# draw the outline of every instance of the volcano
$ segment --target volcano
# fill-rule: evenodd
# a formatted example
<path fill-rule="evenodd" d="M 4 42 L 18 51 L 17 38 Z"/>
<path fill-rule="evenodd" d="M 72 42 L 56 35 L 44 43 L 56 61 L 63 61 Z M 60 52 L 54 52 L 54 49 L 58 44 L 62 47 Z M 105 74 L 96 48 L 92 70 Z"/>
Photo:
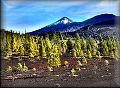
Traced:
<path fill-rule="evenodd" d="M 37 35 L 35 34 L 42 35 L 43 35 L 49 32 L 49 33 L 58 32 L 65 33 L 69 33 L 73 35 L 73 34 L 78 32 L 78 33 L 82 35 L 84 34 L 84 36 L 87 35 L 96 34 L 94 35 L 92 36 L 96 36 L 97 34 L 96 33 L 101 34 L 100 33 L 113 30 L 116 30 L 115 25 L 116 18 L 117 18 L 119 17 L 112 14 L 100 14 L 102 15 L 98 15 L 86 20 L 82 22 L 75 22 L 73 21 L 67 17 L 63 17 L 57 21 L 51 24 L 40 29 L 36 30 L 32 32 L 29 33 L 32 35 Z M 98 28 L 99 28 L 99 32 L 98 32 Z M 92 32 L 90 32 L 91 30 Z M 95 32 L 96 32 L 95 34 L 94 32 Z M 107 35 L 106 33 L 105 35 Z"/>

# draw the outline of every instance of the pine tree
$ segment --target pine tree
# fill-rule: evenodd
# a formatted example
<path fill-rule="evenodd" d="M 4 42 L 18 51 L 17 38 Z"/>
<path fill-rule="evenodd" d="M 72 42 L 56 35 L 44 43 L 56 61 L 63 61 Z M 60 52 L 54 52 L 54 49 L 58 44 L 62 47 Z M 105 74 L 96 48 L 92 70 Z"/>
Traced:
<path fill-rule="evenodd" d="M 109 61 L 107 60 L 104 61 L 105 65 L 109 65 Z"/>
<path fill-rule="evenodd" d="M 7 71 L 12 71 L 12 69 L 13 71 L 12 66 L 8 66 L 7 69 Z"/>
<path fill-rule="evenodd" d="M 61 50 L 61 52 L 64 53 L 66 52 L 66 48 L 67 46 L 65 41 L 63 40 L 61 40 L 61 46 L 60 44 Z"/>
<path fill-rule="evenodd" d="M 71 51 L 71 55 L 72 57 L 76 57 L 76 50 L 73 48 Z"/>
<path fill-rule="evenodd" d="M 11 54 L 12 52 L 10 42 L 9 38 L 7 38 L 6 45 L 6 47 L 5 51 L 7 54 L 7 56 Z"/>
<path fill-rule="evenodd" d="M 54 43 L 58 43 L 59 41 L 58 35 L 55 31 L 53 34 L 53 38 L 52 39 Z"/>
<path fill-rule="evenodd" d="M 48 59 L 48 65 L 50 66 L 54 66 L 59 67 L 61 64 L 60 59 L 60 55 L 58 49 L 58 47 L 55 43 L 55 46 L 54 44 L 52 48 L 50 52 L 49 50 L 49 53 L 47 57 Z"/>
<path fill-rule="evenodd" d="M 103 48 L 105 55 L 109 55 L 109 46 L 108 48 L 107 43 L 104 39 L 103 47 L 105 48 Z"/>
<path fill-rule="evenodd" d="M 17 39 L 16 37 L 17 41 L 17 45 L 16 48 L 17 46 L 17 51 L 20 52 L 19 50 L 22 43 L 21 38 L 19 32 L 17 35 Z"/>
<path fill-rule="evenodd" d="M 47 51 L 51 51 L 49 50 L 53 47 L 52 46 L 51 42 L 48 37 L 45 38 L 46 47 Z"/>
<path fill-rule="evenodd" d="M 7 50 L 5 49 L 6 47 L 7 38 L 6 35 L 5 30 L 0 30 L 1 32 L 1 37 L 0 35 L 1 39 L 1 44 L 0 42 L 1 46 L 1 51 L 3 56 L 7 56 Z"/>
<path fill-rule="evenodd" d="M 82 66 L 82 62 L 81 64 L 80 60 L 78 60 L 77 63 L 79 66 Z"/>
<path fill-rule="evenodd" d="M 91 60 L 92 56 L 91 53 L 88 49 L 87 52 L 88 58 L 90 58 Z"/>
<path fill-rule="evenodd" d="M 60 42 L 61 40 L 60 45 L 61 53 L 65 53 L 67 48 L 67 46 L 65 40 L 63 40 L 63 37 L 61 32 L 60 34 Z"/>
<path fill-rule="evenodd" d="M 90 44 L 88 42 L 87 46 L 87 50 L 91 52 L 92 50 L 92 48 Z"/>
<path fill-rule="evenodd" d="M 67 67 L 69 67 L 69 62 L 68 61 L 64 61 L 64 65 Z"/>
<path fill-rule="evenodd" d="M 83 50 L 79 50 L 79 56 L 82 57 L 84 56 Z"/>
<path fill-rule="evenodd" d="M 93 56 L 96 56 L 97 52 L 97 49 L 93 48 L 92 53 Z"/>
<path fill-rule="evenodd" d="M 98 59 L 101 59 L 101 54 L 98 50 L 96 54 L 98 57 Z"/>
<path fill-rule="evenodd" d="M 113 38 L 113 49 L 112 50 L 115 56 L 115 58 L 119 58 L 119 41 L 117 39 Z"/>
<path fill-rule="evenodd" d="M 89 40 L 91 47 L 90 51 L 93 53 L 91 54 L 95 56 L 97 51 L 98 46 L 97 42 L 94 38 L 90 37 Z"/>
<path fill-rule="evenodd" d="M 22 71 L 23 67 L 21 63 L 18 63 L 17 65 L 17 69 L 18 71 Z"/>
<path fill-rule="evenodd" d="M 84 53 L 86 51 L 87 47 L 87 42 L 82 36 L 81 44 L 81 48 L 83 51 Z"/>
<path fill-rule="evenodd" d="M 60 40 L 63 40 L 63 36 L 61 32 L 59 34 L 60 36 Z"/>
<path fill-rule="evenodd" d="M 80 39 L 75 39 L 75 47 L 74 45 L 76 52 L 76 56 L 83 56 L 83 52 L 81 48 L 81 46 Z"/>
<path fill-rule="evenodd" d="M 37 34 L 35 37 L 34 43 L 35 41 L 35 54 L 37 55 L 34 55 L 38 57 L 39 55 L 39 36 Z"/>
<path fill-rule="evenodd" d="M 12 48 L 13 50 L 11 51 L 16 52 L 18 51 L 17 46 L 16 36 L 17 35 L 13 34 L 12 39 Z"/>
<path fill-rule="evenodd" d="M 103 40 L 101 43 L 100 41 L 99 50 L 102 55 L 108 55 L 109 52 L 106 40 Z"/>
<path fill-rule="evenodd" d="M 6 57 L 7 57 L 12 54 L 11 45 L 11 36 L 10 32 L 3 30 L 1 30 L 1 34 L 2 33 L 0 37 L 1 39 L 0 38 L 1 42 L 0 44 L 1 46 L 1 54 Z"/>
<path fill-rule="evenodd" d="M 74 68 L 72 68 L 71 72 L 72 76 L 74 76 L 76 72 Z"/>
<path fill-rule="evenodd" d="M 98 39 L 101 43 L 103 41 L 102 34 L 100 33 L 98 37 Z"/>
<path fill-rule="evenodd" d="M 77 40 L 80 40 L 80 37 L 78 33 L 75 34 Z"/>
<path fill-rule="evenodd" d="M 82 62 L 83 65 L 86 65 L 87 63 L 87 61 L 85 57 L 83 57 Z"/>
<path fill-rule="evenodd" d="M 23 71 L 26 72 L 28 72 L 28 68 L 25 64 L 25 62 L 23 66 Z"/>
<path fill-rule="evenodd" d="M 40 43 L 39 46 L 39 52 L 41 57 L 46 57 L 46 53 L 44 43 L 43 44 L 44 40 L 41 38 L 39 42 Z"/>
<path fill-rule="evenodd" d="M 30 41 L 29 42 L 30 46 L 29 49 L 29 53 L 30 57 L 32 57 L 33 58 L 35 54 L 35 48 L 33 40 L 33 37 L 30 37 Z"/>
<path fill-rule="evenodd" d="M 67 44 L 67 52 L 70 53 L 71 53 L 72 49 L 73 49 L 74 45 L 73 41 L 70 39 L 68 39 Z"/>
<path fill-rule="evenodd" d="M 38 70 L 34 67 L 32 70 L 34 73 Z"/>
<path fill-rule="evenodd" d="M 25 54 L 25 50 L 22 43 L 19 49 L 20 53 L 20 55 L 24 56 L 23 55 Z"/>

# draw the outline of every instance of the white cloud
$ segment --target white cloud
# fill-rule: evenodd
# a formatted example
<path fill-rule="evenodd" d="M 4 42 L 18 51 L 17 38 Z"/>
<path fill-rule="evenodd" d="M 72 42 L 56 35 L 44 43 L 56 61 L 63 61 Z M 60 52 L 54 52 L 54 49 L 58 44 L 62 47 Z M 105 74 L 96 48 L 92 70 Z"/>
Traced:
<path fill-rule="evenodd" d="M 21 3 L 21 0 L 16 1 L 18 0 L 14 1 L 16 0 L 2 0 L 2 2 L 5 7 L 10 9 L 15 7 L 18 3 Z"/>
<path fill-rule="evenodd" d="M 116 0 L 102 0 L 98 5 L 98 6 L 103 7 L 104 7 L 117 6 L 118 6 L 118 2 L 120 1 Z"/>

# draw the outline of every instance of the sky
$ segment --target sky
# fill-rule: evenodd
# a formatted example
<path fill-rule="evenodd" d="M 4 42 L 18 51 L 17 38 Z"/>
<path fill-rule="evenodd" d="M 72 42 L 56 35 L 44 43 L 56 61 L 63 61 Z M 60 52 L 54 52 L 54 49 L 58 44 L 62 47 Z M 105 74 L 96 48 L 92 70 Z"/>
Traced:
<path fill-rule="evenodd" d="M 97 15 L 104 14 L 113 14 L 117 16 L 119 16 L 119 0 L 82 0 L 2 0 L 2 28 L 6 29 L 7 30 L 13 30 L 16 32 L 24 33 L 26 29 L 26 32 L 29 32 L 34 31 L 46 26 L 57 21 L 58 20 L 63 17 L 67 17 L 73 21 L 76 22 L 81 22 Z"/>

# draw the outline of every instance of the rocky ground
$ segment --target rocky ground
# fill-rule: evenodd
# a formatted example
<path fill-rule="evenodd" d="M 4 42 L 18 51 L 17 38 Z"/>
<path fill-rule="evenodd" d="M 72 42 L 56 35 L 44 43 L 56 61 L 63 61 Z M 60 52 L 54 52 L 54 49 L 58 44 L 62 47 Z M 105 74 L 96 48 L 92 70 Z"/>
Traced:
<path fill-rule="evenodd" d="M 88 61 L 87 65 L 80 67 L 80 69 L 79 70 L 75 68 L 75 63 L 75 61 L 78 59 L 72 58 L 71 59 L 67 59 L 71 65 L 70 64 L 69 68 L 68 68 L 63 65 L 62 66 L 58 68 L 54 68 L 54 71 L 51 72 L 47 70 L 46 60 L 39 60 L 35 62 L 30 62 L 27 60 L 21 61 L 24 62 L 25 62 L 29 69 L 33 68 L 33 67 L 37 68 L 37 71 L 35 72 L 31 72 L 31 70 L 25 73 L 14 73 L 12 74 L 6 71 L 5 70 L 4 68 L 9 65 L 11 64 L 14 65 L 18 62 L 17 60 L 13 60 L 7 61 L 9 60 L 2 59 L 1 66 L 2 64 L 1 77 L 1 86 L 4 87 L 119 87 L 120 85 L 120 69 L 119 71 L 120 65 L 120 60 L 116 60 L 108 58 L 102 58 L 102 59 L 100 62 L 98 59 L 94 58 L 90 60 L 91 59 L 86 60 Z M 73 76 L 70 71 L 74 67 L 76 71 L 75 75 Z M 109 63 L 110 64 L 106 66 L 104 63 L 105 59 L 108 59 Z M 60 61 L 63 62 L 64 62 L 64 60 Z M 72 63 L 73 63 L 74 63 L 73 66 Z"/>

